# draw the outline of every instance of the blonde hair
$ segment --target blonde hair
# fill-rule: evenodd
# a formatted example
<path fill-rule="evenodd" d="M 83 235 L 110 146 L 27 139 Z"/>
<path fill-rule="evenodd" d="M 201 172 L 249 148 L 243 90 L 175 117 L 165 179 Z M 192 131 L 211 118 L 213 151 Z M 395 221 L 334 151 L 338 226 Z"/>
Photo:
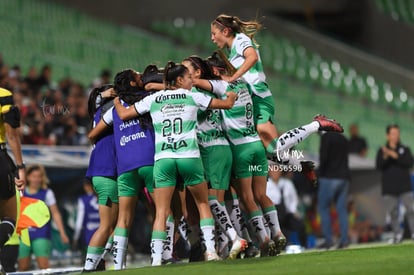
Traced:
<path fill-rule="evenodd" d="M 247 35 L 253 41 L 256 46 L 259 46 L 253 36 L 264 27 L 258 20 L 243 21 L 239 17 L 223 14 L 221 14 L 214 19 L 211 24 L 215 26 L 222 31 L 227 28 L 231 30 L 234 35 L 237 33 L 243 33 Z"/>
<path fill-rule="evenodd" d="M 39 164 L 33 164 L 35 165 L 31 165 L 26 168 L 26 180 L 28 187 L 30 183 L 28 177 L 32 172 L 36 171 L 40 171 L 42 175 L 42 180 L 41 187 L 42 189 L 46 189 L 48 188 L 49 180 L 46 173 L 44 166 Z"/>

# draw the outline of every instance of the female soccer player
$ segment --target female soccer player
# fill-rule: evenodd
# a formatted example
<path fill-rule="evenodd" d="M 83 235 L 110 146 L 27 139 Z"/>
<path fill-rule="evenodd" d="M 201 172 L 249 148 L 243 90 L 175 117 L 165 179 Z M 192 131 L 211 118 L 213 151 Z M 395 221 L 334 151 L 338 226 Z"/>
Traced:
<path fill-rule="evenodd" d="M 139 116 L 126 120 L 121 119 L 114 108 L 112 108 L 104 114 L 101 120 L 95 128 L 88 135 L 93 138 L 103 131 L 108 128 L 113 129 L 114 135 L 116 155 L 116 163 L 118 174 L 117 180 L 118 184 L 119 208 L 118 219 L 114 233 L 114 267 L 116 271 L 124 268 L 128 242 L 129 232 L 133 221 L 138 195 L 146 186 L 151 194 L 153 191 L 153 170 L 155 145 L 154 138 L 154 132 L 151 119 L 149 114 Z M 143 89 L 142 75 L 131 69 L 126 69 L 116 74 L 114 81 L 114 89 L 125 107 L 131 105 L 150 94 Z"/>
<path fill-rule="evenodd" d="M 270 159 L 275 161 L 299 166 L 301 164 L 299 160 L 290 157 L 289 154 L 284 153 L 290 148 L 300 142 L 311 134 L 320 131 L 330 131 L 343 132 L 343 128 L 336 122 L 321 115 L 314 116 L 314 122 L 294 129 L 285 133 L 279 138 L 277 129 L 273 122 L 273 118 L 275 109 L 272 94 L 267 83 L 257 44 L 254 39 L 254 35 L 263 27 L 258 21 L 242 21 L 239 17 L 221 14 L 212 21 L 211 26 L 211 39 L 219 48 L 228 50 L 228 58 L 236 70 L 234 74 L 227 76 L 223 76 L 223 79 L 230 83 L 242 77 L 249 84 L 253 94 L 252 96 L 254 121 L 258 133 Z M 301 165 L 308 165 L 303 170 L 310 181 L 316 181 L 314 173 L 309 173 L 309 162 L 305 162 Z"/>
<path fill-rule="evenodd" d="M 134 117 L 138 114 L 144 114 L 150 112 L 155 130 L 155 155 L 154 176 L 155 182 L 154 197 L 156 209 L 156 214 L 153 229 L 151 245 L 152 262 L 153 266 L 161 265 L 163 243 L 166 238 L 166 227 L 165 222 L 169 213 L 171 200 L 176 185 L 177 177 L 182 177 L 185 187 L 192 193 L 200 215 L 200 227 L 203 233 L 206 247 L 205 260 L 219 260 L 215 249 L 214 234 L 214 220 L 208 204 L 208 191 L 196 136 L 197 111 L 209 108 L 232 108 L 236 95 L 230 92 L 225 100 L 215 99 L 200 93 L 194 93 L 190 91 L 193 83 L 191 75 L 184 65 L 169 62 L 164 71 L 164 81 L 166 89 L 153 94 L 134 104 L 134 108 L 125 108 L 119 100 L 115 100 L 115 106 L 120 117 L 124 120 Z"/>
<path fill-rule="evenodd" d="M 107 131 L 98 137 L 94 143 L 90 158 L 88 169 L 86 173 L 86 177 L 91 178 L 94 189 L 98 197 L 98 208 L 100 220 L 99 226 L 93 235 L 88 245 L 86 258 L 84 268 L 85 271 L 98 270 L 105 270 L 105 263 L 103 259 L 104 254 L 110 250 L 112 245 L 112 234 L 117 220 L 118 210 L 118 199 L 116 159 L 114 136 L 111 128 Z M 105 85 L 95 88 L 91 92 L 88 101 L 88 111 L 89 115 L 93 120 L 93 128 L 95 128 L 104 114 L 112 105 L 112 101 L 116 94 L 113 90 L 113 85 Z"/>
<path fill-rule="evenodd" d="M 253 104 L 247 84 L 240 79 L 229 83 L 221 79 L 219 80 L 195 80 L 195 85 L 204 89 L 212 92 L 219 97 L 223 97 L 227 91 L 233 91 L 237 93 L 238 99 L 232 109 L 222 111 L 223 117 L 223 128 L 230 142 L 233 159 L 232 173 L 235 180 L 234 186 L 246 209 L 249 219 L 249 223 L 259 242 L 261 250 L 261 256 L 275 255 L 277 247 L 272 238 L 276 241 L 281 242 L 285 240 L 279 226 L 276 209 L 266 194 L 267 161 L 265 151 L 258 135 L 256 131 L 253 119 Z M 207 63 L 209 64 L 214 75 L 218 76 L 231 74 L 230 71 L 231 65 L 226 66 L 226 63 L 216 53 L 207 59 Z M 263 218 L 265 218 L 271 231 L 271 235 L 267 235 Z M 259 169 L 252 169 L 254 167 Z M 260 205 L 261 209 L 257 206 Z"/>
<path fill-rule="evenodd" d="M 198 118 L 197 137 L 206 177 L 209 187 L 209 204 L 214 217 L 219 227 L 217 239 L 223 241 L 219 241 L 219 255 L 223 258 L 235 259 L 239 253 L 247 247 L 247 242 L 238 236 L 232 224 L 224 203 L 224 197 L 225 191 L 229 189 L 232 159 L 232 155 L 228 140 L 225 136 L 222 126 L 223 117 L 220 110 L 216 109 L 208 109 L 198 113 Z M 210 77 L 210 70 L 207 64 L 198 56 L 191 56 L 183 60 L 182 64 L 186 66 L 194 79 L 206 78 Z M 214 95 L 194 86 L 191 91 L 205 93 L 210 96 Z M 228 240 L 232 241 L 232 248 L 228 252 Z"/>

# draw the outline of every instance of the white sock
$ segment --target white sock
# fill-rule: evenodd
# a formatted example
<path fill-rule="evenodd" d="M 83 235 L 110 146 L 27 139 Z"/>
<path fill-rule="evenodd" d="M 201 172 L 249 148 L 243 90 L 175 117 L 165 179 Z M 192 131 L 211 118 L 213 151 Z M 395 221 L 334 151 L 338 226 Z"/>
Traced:
<path fill-rule="evenodd" d="M 255 236 L 260 244 L 260 245 L 264 243 L 268 238 L 269 237 L 267 234 L 263 220 L 263 216 L 262 215 L 257 213 L 254 213 L 250 215 L 254 217 L 251 217 L 248 222 L 252 229 Z"/>
<path fill-rule="evenodd" d="M 125 267 L 124 263 L 126 254 L 127 253 L 128 237 L 128 230 L 124 228 L 115 228 L 115 230 L 113 242 L 113 247 L 114 265 L 114 269 L 116 270 L 120 270 L 124 268 Z"/>
<path fill-rule="evenodd" d="M 87 251 L 85 263 L 84 268 L 86 270 L 96 270 L 96 268 L 101 258 L 102 253 L 104 252 L 104 248 L 102 247 L 96 247 L 88 246 Z"/>
<path fill-rule="evenodd" d="M 310 135 L 318 131 L 320 124 L 316 121 L 309 123 L 309 124 L 292 129 L 282 134 L 277 140 L 275 153 L 281 161 L 281 162 L 285 164 L 296 165 L 300 165 L 300 158 L 292 156 L 291 152 L 289 151 L 292 147 L 296 145 L 305 139 Z"/>
<path fill-rule="evenodd" d="M 264 213 L 263 215 L 270 229 L 272 238 L 275 238 L 280 231 L 281 231 L 276 209 L 273 208 L 275 207 L 271 207 L 269 208 L 268 208 L 263 211 Z"/>
<path fill-rule="evenodd" d="M 252 242 L 252 241 L 241 210 L 239 206 L 239 201 L 237 198 L 233 198 L 232 202 L 228 200 L 226 202 L 226 208 L 229 214 L 230 219 L 234 229 L 236 230 L 238 236 L 240 236 L 248 242 Z"/>
<path fill-rule="evenodd" d="M 179 222 L 178 227 L 178 231 L 183 240 L 189 243 L 188 236 L 188 230 L 189 226 L 187 222 L 184 217 L 185 216 L 182 216 Z"/>
<path fill-rule="evenodd" d="M 165 241 L 164 242 L 164 247 L 162 257 L 165 260 L 171 259 L 173 254 L 173 248 L 174 230 L 175 226 L 173 217 L 170 214 L 167 218 L 166 225 L 166 230 L 167 236 Z"/>
<path fill-rule="evenodd" d="M 229 253 L 229 249 L 228 244 L 229 244 L 229 240 L 226 234 L 221 230 L 220 226 L 217 225 L 216 228 L 216 238 L 217 250 L 219 254 L 223 259 L 227 258 L 227 257 Z"/>
<path fill-rule="evenodd" d="M 224 232 L 231 241 L 235 241 L 237 239 L 238 235 L 233 226 L 231 222 L 231 220 L 225 206 L 221 204 L 216 200 L 209 200 L 209 205 L 216 222 L 220 227 L 221 231 Z"/>
<path fill-rule="evenodd" d="M 162 261 L 162 256 L 163 252 L 164 242 L 167 236 L 166 232 L 158 231 L 154 231 L 152 232 L 151 243 L 151 258 L 152 260 L 151 265 L 153 266 L 157 266 L 161 265 Z"/>
<path fill-rule="evenodd" d="M 206 250 L 212 252 L 212 251 L 216 252 L 215 247 L 214 223 L 214 219 L 206 218 L 208 219 L 201 219 L 200 222 L 200 227 L 203 234 L 203 238 L 206 248 Z"/>

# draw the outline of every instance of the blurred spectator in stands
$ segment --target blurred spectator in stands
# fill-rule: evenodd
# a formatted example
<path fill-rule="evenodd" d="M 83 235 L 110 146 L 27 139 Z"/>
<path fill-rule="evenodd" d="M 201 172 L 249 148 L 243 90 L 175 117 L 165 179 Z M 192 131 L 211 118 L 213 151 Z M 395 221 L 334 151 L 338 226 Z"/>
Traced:
<path fill-rule="evenodd" d="M 349 153 L 358 155 L 361 157 L 366 157 L 368 150 L 366 139 L 359 134 L 359 129 L 358 124 L 354 123 L 350 125 L 349 130 L 350 137 L 349 140 Z"/>
<path fill-rule="evenodd" d="M 320 162 L 319 166 L 318 193 L 318 208 L 321 218 L 321 227 L 323 236 L 326 241 L 318 247 L 328 249 L 334 245 L 332 235 L 332 223 L 330 214 L 331 204 L 335 203 L 339 221 L 340 237 L 338 248 L 344 248 L 349 245 L 348 228 L 348 220 L 347 201 L 350 175 L 350 171 L 348 161 L 348 141 L 344 135 L 339 133 L 328 132 L 322 133 L 320 147 Z"/>
<path fill-rule="evenodd" d="M 44 167 L 40 165 L 33 165 L 28 167 L 26 173 L 26 178 L 27 184 L 24 192 L 24 196 L 42 200 L 48 206 L 51 213 L 51 217 L 53 221 L 57 226 L 61 239 L 63 243 L 69 243 L 69 240 L 65 232 L 64 226 L 60 212 L 57 205 L 55 196 L 53 191 L 47 187 L 48 179 Z M 31 246 L 27 246 L 21 241 L 19 249 L 19 271 L 25 271 L 31 269 L 32 253 L 35 255 L 39 270 L 40 269 L 49 268 L 49 258 L 51 254 L 52 247 L 51 236 L 51 222 L 49 221 L 45 226 L 38 228 L 29 228 L 29 233 L 31 244 Z"/>
<path fill-rule="evenodd" d="M 30 94 L 33 95 L 37 85 L 36 83 L 37 81 L 37 71 L 36 67 L 32 66 L 31 66 L 28 71 L 27 75 L 24 77 L 24 81 L 27 85 L 27 88 L 31 91 Z"/>
<path fill-rule="evenodd" d="M 51 84 L 52 67 L 46 63 L 42 68 L 39 75 L 35 66 L 30 67 L 26 75 L 23 75 L 19 65 L 15 65 L 10 68 L 5 64 L 0 55 L 0 82 L 3 87 L 7 87 L 13 94 L 14 99 L 21 112 L 21 120 L 22 124 L 21 131 L 23 144 L 32 144 L 51 145 L 55 144 L 58 137 L 62 136 L 65 130 L 69 131 L 76 128 L 75 138 L 71 141 L 65 140 L 64 144 L 83 145 L 87 144 L 86 134 L 89 129 L 91 124 L 90 120 L 86 114 L 87 108 L 84 106 L 87 101 L 87 94 L 83 86 L 70 78 L 61 79 L 56 86 Z M 108 74 L 102 72 L 102 77 Z M 74 118 L 76 127 L 72 124 Z"/>
<path fill-rule="evenodd" d="M 293 232 L 297 233 L 300 244 L 303 248 L 307 246 L 307 238 L 305 224 L 302 216 L 298 208 L 300 202 L 294 185 L 292 181 L 292 172 L 284 172 L 280 169 L 274 167 L 284 167 L 279 165 L 270 165 L 269 167 L 267 184 L 266 189 L 266 193 L 276 207 L 282 232 L 288 237 L 288 242 L 292 241 L 289 237 Z"/>
<path fill-rule="evenodd" d="M 50 65 L 49 64 L 45 64 L 42 68 L 35 82 L 35 94 L 37 94 L 42 88 L 46 87 L 50 87 L 51 81 L 52 70 Z"/>
<path fill-rule="evenodd" d="M 403 204 L 406 210 L 406 215 L 412 236 L 411 237 L 414 241 L 414 211 L 413 207 L 414 203 L 410 172 L 413 165 L 413 157 L 410 148 L 402 144 L 400 140 L 400 127 L 396 124 L 391 124 L 386 127 L 386 144 L 378 150 L 376 158 L 376 168 L 382 172 L 382 194 L 384 199 L 384 203 L 386 211 L 390 215 L 393 234 L 392 242 L 397 243 L 401 242 L 403 237 L 403 231 L 401 228 L 399 220 L 399 203 Z"/>

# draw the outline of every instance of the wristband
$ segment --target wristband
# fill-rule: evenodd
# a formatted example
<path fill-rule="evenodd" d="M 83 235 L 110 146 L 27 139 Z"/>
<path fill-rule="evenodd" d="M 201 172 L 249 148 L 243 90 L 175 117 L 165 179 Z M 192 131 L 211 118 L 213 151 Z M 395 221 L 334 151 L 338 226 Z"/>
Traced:
<path fill-rule="evenodd" d="M 25 167 L 27 166 L 23 163 L 19 165 L 16 165 L 16 167 L 18 170 L 23 169 L 27 168 Z"/>

